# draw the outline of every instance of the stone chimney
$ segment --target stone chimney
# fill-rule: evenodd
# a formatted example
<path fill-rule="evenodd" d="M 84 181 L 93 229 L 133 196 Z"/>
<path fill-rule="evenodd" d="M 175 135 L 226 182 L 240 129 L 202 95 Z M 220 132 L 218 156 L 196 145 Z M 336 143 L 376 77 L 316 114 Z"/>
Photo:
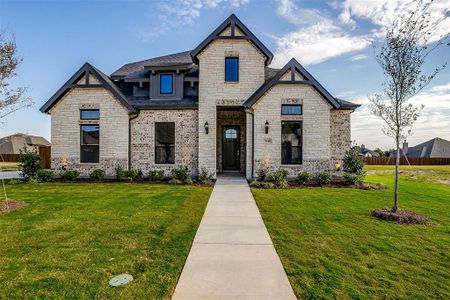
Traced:
<path fill-rule="evenodd" d="M 408 151 L 408 142 L 405 140 L 403 143 L 403 149 L 402 147 L 404 155 L 407 155 Z"/>

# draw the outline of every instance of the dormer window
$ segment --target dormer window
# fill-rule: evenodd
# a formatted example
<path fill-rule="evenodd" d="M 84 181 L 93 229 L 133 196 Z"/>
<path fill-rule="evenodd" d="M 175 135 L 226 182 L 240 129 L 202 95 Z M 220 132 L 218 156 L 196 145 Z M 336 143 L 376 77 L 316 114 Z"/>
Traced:
<path fill-rule="evenodd" d="M 239 80 L 239 58 L 237 57 L 226 57 L 225 60 L 225 81 L 230 82 L 238 82 Z"/>
<path fill-rule="evenodd" d="M 160 74 L 160 94 L 173 94 L 173 74 Z"/>

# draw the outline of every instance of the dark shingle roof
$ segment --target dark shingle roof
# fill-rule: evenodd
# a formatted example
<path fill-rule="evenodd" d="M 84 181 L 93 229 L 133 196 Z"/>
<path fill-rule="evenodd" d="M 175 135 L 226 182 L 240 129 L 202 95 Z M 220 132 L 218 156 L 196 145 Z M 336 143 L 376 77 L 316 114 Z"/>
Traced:
<path fill-rule="evenodd" d="M 409 147 L 407 151 L 407 156 L 410 157 L 450 157 L 450 141 L 437 137 L 435 138 L 417 145 L 412 147 Z"/>
<path fill-rule="evenodd" d="M 111 77 L 124 77 L 132 73 L 144 70 L 144 67 L 162 67 L 171 66 L 188 65 L 193 63 L 192 58 L 190 54 L 191 51 L 185 51 L 183 52 L 175 53 L 140 61 L 129 63 L 124 65 L 117 70 L 111 74 Z"/>
<path fill-rule="evenodd" d="M 265 67 L 265 82 L 267 82 L 273 78 L 277 73 L 280 69 L 277 69 L 269 67 Z"/>
<path fill-rule="evenodd" d="M 335 97 L 334 99 L 340 104 L 340 108 L 343 109 L 355 109 L 361 106 L 362 105 L 354 103 L 341 99 Z"/>

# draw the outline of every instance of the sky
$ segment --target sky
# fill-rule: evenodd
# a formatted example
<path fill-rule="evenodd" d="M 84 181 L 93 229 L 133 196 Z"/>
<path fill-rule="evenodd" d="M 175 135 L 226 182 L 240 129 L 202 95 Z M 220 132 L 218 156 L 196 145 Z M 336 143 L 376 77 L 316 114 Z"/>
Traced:
<path fill-rule="evenodd" d="M 0 126 L 0 136 L 21 132 L 50 138 L 50 116 L 40 113 L 39 109 L 68 79 L 84 62 L 89 62 L 104 72 L 110 74 L 124 64 L 157 56 L 193 49 L 231 13 L 235 13 L 241 20 L 275 55 L 271 67 L 281 67 L 293 56 L 333 95 L 363 105 L 352 114 L 352 140 L 371 148 L 390 149 L 394 144 L 393 140 L 382 133 L 383 122 L 370 114 L 368 97 L 381 90 L 383 78 L 381 70 L 374 59 L 372 43 L 378 43 L 383 36 L 384 28 L 411 5 L 405 0 L 309 0 L 234 0 L 126 1 L 12 1 L 0 0 L 0 27 L 3 32 L 13 34 L 23 61 L 18 70 L 18 76 L 11 81 L 12 86 L 29 86 L 28 95 L 34 99 L 34 106 L 15 113 L 6 118 Z M 450 139 L 450 67 L 446 67 L 433 81 L 430 85 L 412 100 L 413 104 L 425 106 L 408 140 L 411 146 L 435 137 Z M 424 68 L 427 72 L 450 60 L 449 46 L 438 49 L 430 56 Z M 432 16 L 437 18 L 445 16 L 443 10 L 450 7 L 450 0 L 436 0 L 432 7 Z M 446 18 L 433 33 L 433 39 L 450 31 L 450 18 Z"/>

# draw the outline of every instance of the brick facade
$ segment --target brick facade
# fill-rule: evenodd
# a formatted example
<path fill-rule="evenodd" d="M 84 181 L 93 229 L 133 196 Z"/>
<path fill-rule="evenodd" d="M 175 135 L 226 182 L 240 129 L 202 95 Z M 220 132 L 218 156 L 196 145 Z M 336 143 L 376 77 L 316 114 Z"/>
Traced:
<path fill-rule="evenodd" d="M 248 41 L 244 40 L 215 40 L 198 56 L 200 69 L 199 78 L 199 167 L 206 167 L 209 171 L 215 175 L 217 170 L 217 106 L 239 106 L 258 88 L 264 83 L 264 63 L 265 57 L 259 50 Z M 231 52 L 239 57 L 239 82 L 225 82 L 225 56 Z M 208 122 L 210 129 L 208 134 L 204 133 L 204 122 Z"/>
<path fill-rule="evenodd" d="M 166 175 L 170 175 L 171 169 L 175 166 L 187 166 L 193 175 L 197 174 L 198 156 L 198 110 L 141 110 L 137 118 L 131 120 L 131 164 L 132 168 L 140 169 L 146 174 L 151 170 L 164 170 Z M 175 164 L 155 164 L 155 122 L 175 122 Z"/>
<path fill-rule="evenodd" d="M 254 144 L 255 154 L 254 173 L 264 165 L 269 165 L 271 169 L 277 169 L 281 167 L 289 171 L 291 176 L 302 170 L 310 172 L 317 172 L 331 169 L 330 140 L 330 111 L 331 107 L 326 100 L 311 87 L 306 85 L 286 85 L 276 85 L 265 94 L 254 106 L 255 129 Z M 281 165 L 281 121 L 303 120 L 303 165 Z M 303 104 L 303 116 L 281 116 L 281 104 L 295 102 Z M 266 121 L 270 124 L 268 134 L 265 134 L 265 125 Z"/>
<path fill-rule="evenodd" d="M 81 176 L 88 176 L 91 171 L 98 168 L 105 170 L 107 176 L 113 176 L 115 173 L 115 167 L 120 166 L 126 169 L 128 164 L 128 113 L 124 107 L 120 104 L 110 92 L 103 88 L 76 88 L 68 92 L 50 111 L 51 117 L 51 140 L 52 144 L 51 151 L 52 162 L 51 164 L 53 169 L 59 172 L 63 169 L 75 169 L 80 171 Z M 80 125 L 84 122 L 80 120 L 80 109 L 94 109 L 99 109 L 100 113 L 100 121 L 88 121 L 100 125 L 99 163 L 80 163 Z"/>

